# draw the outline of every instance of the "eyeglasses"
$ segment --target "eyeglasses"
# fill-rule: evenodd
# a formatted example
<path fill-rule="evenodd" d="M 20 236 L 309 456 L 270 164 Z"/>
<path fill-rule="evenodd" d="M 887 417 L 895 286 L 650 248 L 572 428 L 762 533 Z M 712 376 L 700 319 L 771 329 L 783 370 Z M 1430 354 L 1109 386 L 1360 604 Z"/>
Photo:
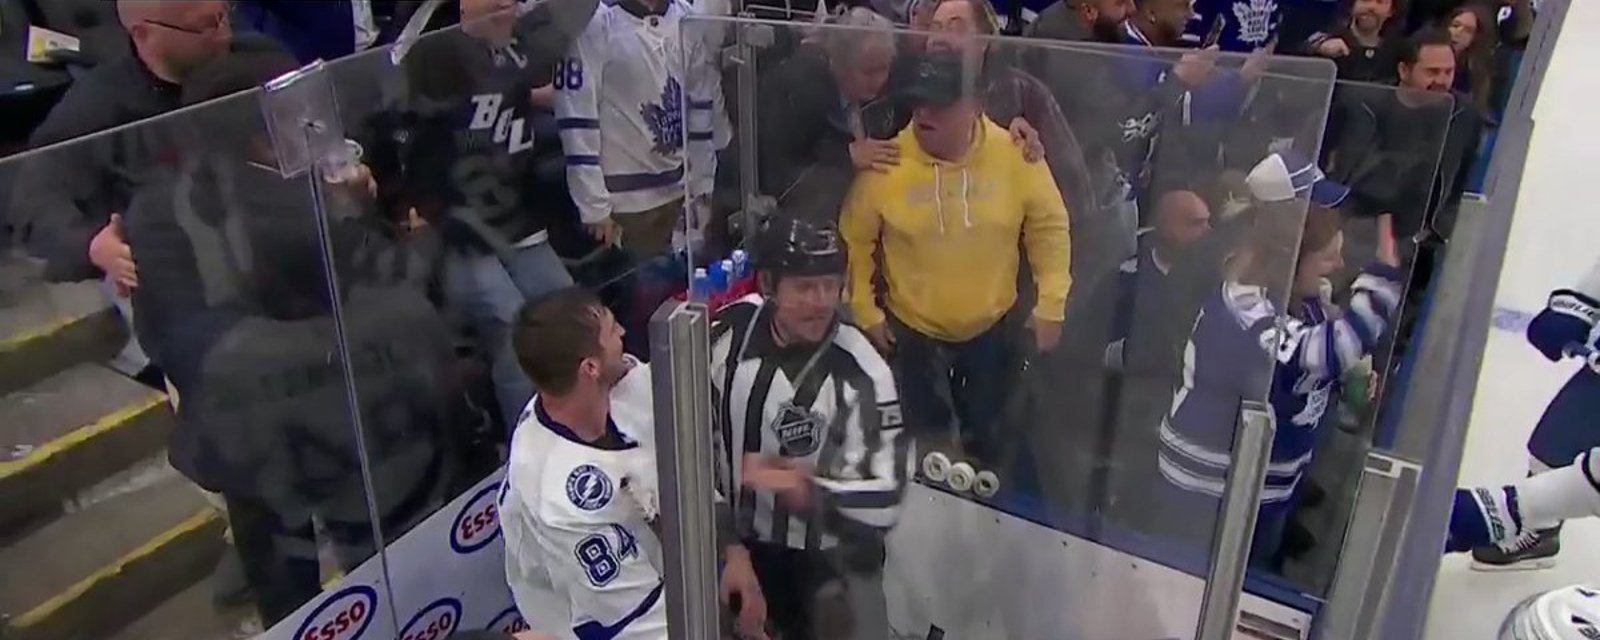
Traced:
<path fill-rule="evenodd" d="M 150 19 L 143 20 L 146 23 L 187 34 L 198 36 L 209 35 L 230 24 L 229 12 L 223 11 L 212 16 L 205 25 L 197 28 L 183 26 L 160 20 Z"/>

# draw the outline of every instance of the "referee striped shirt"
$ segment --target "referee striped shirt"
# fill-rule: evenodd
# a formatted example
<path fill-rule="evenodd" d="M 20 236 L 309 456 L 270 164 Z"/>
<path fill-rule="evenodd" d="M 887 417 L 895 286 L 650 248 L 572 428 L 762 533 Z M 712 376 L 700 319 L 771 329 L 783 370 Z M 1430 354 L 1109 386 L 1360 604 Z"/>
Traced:
<path fill-rule="evenodd" d="M 723 492 L 735 497 L 736 524 L 742 538 L 804 550 L 828 549 L 838 545 L 841 537 L 879 536 L 893 525 L 910 468 L 910 438 L 903 433 L 899 398 L 889 367 L 858 328 L 840 322 L 821 345 L 778 346 L 772 334 L 772 306 L 755 294 L 723 308 L 711 330 L 713 383 L 723 452 L 739 452 L 725 459 L 724 479 L 738 489 Z M 775 455 L 812 463 L 814 494 L 807 511 L 791 511 L 776 500 L 774 493 L 742 487 L 740 459 L 751 454 Z"/>

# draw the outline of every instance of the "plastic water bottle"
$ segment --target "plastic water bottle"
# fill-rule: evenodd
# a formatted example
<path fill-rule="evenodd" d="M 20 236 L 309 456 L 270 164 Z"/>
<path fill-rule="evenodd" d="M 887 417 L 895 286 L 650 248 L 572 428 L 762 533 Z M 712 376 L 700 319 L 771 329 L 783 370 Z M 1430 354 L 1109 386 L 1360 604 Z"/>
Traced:
<path fill-rule="evenodd" d="M 721 270 L 724 272 L 727 284 L 723 290 L 731 290 L 734 285 L 739 281 L 739 275 L 736 269 L 735 263 L 730 259 L 723 259 L 720 263 Z"/>
<path fill-rule="evenodd" d="M 741 280 L 749 275 L 748 254 L 742 249 L 735 249 L 731 255 L 731 259 L 734 266 L 734 280 Z"/>
<path fill-rule="evenodd" d="M 709 266 L 709 278 L 711 289 L 714 295 L 722 293 L 727 290 L 729 282 L 729 275 L 725 266 L 725 262 L 720 261 L 718 262 L 712 262 Z"/>
<path fill-rule="evenodd" d="M 691 285 L 690 299 L 695 302 L 708 302 L 711 296 L 712 290 L 711 281 L 706 268 L 696 268 L 693 273 Z"/>

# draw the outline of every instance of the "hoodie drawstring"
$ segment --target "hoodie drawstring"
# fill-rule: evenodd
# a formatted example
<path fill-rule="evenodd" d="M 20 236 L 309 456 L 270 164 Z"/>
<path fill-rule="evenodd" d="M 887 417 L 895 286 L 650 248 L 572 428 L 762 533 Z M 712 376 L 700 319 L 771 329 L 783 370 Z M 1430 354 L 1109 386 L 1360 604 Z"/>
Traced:
<path fill-rule="evenodd" d="M 946 235 L 947 231 L 945 221 L 942 197 L 942 166 L 936 162 L 933 166 L 934 171 L 936 216 L 941 234 Z M 970 174 L 966 167 L 961 168 L 961 197 L 963 208 L 963 218 L 964 228 L 969 229 L 973 228 L 971 216 L 970 189 Z"/>

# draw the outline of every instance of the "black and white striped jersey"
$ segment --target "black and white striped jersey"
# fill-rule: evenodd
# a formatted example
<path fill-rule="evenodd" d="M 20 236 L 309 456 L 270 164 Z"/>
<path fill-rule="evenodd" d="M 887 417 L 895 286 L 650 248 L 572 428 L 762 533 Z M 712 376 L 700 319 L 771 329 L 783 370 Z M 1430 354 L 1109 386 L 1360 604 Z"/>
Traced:
<path fill-rule="evenodd" d="M 723 457 L 723 494 L 733 496 L 738 532 L 743 538 L 807 551 L 832 548 L 843 538 L 880 535 L 893 525 L 904 487 L 911 473 L 911 438 L 903 434 L 900 401 L 890 368 L 858 328 L 840 322 L 821 344 L 779 347 L 772 336 L 772 306 L 756 294 L 723 308 L 712 328 L 712 376 L 722 451 L 738 453 Z M 814 496 L 807 511 L 791 511 L 770 493 L 742 487 L 740 459 L 749 454 L 775 455 L 808 461 L 814 468 Z"/>

